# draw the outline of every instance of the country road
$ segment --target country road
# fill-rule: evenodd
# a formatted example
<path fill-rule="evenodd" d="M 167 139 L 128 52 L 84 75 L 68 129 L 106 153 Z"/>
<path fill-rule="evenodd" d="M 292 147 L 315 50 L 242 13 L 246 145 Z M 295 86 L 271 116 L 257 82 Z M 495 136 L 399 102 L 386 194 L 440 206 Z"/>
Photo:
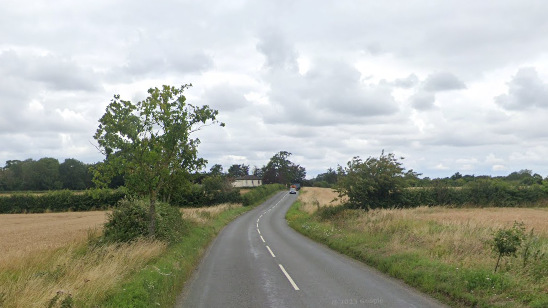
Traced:
<path fill-rule="evenodd" d="M 219 235 L 210 247 L 193 278 L 185 288 L 179 299 L 176 307 L 197 308 L 251 308 L 282 307 L 293 308 L 308 307 L 312 308 L 327 307 L 379 307 L 424 308 L 445 306 L 405 285 L 307 238 L 290 228 L 285 219 L 285 213 L 297 197 L 283 192 L 276 195 L 260 206 L 234 220 Z"/>

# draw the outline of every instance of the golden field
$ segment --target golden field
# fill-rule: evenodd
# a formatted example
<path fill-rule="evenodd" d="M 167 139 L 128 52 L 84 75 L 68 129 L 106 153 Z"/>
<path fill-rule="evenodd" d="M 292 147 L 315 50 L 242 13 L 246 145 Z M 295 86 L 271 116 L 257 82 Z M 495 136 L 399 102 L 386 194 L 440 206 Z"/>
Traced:
<path fill-rule="evenodd" d="M 160 271 L 156 268 L 149 268 L 148 263 L 166 251 L 167 245 L 163 242 L 143 240 L 128 244 L 93 245 L 99 237 L 107 217 L 107 211 L 83 212 L 34 214 L 12 214 L 0 215 L 0 307 L 45 307 L 59 293 L 62 300 L 70 296 L 80 302 L 99 303 L 127 277 L 137 271 L 143 270 Z M 205 223 L 226 210 L 241 207 L 241 204 L 224 204 L 205 208 L 181 209 L 183 217 L 196 223 Z"/>
<path fill-rule="evenodd" d="M 341 204 L 341 200 L 334 200 L 338 198 L 338 194 L 331 189 L 326 188 L 310 187 L 304 187 L 299 190 L 299 195 L 298 199 L 301 201 L 301 209 L 309 214 L 311 214 L 318 210 L 321 207 L 332 206 L 336 206 Z"/>
<path fill-rule="evenodd" d="M 100 229 L 106 220 L 106 211 L 99 211 L 95 212 L 79 212 L 57 213 L 33 214 L 0 214 L 0 221 L 0 265 L 13 257 L 20 257 L 40 251 L 55 249 L 74 242 L 79 242 L 86 239 L 90 229 Z"/>

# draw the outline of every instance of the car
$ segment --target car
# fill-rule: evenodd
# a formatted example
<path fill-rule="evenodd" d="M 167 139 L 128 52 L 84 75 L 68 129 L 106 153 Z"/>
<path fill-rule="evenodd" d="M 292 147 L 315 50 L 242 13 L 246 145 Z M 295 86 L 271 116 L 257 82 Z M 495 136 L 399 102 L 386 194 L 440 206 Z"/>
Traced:
<path fill-rule="evenodd" d="M 297 193 L 296 189 L 292 187 L 293 188 L 290 188 L 289 194 L 297 194 Z"/>

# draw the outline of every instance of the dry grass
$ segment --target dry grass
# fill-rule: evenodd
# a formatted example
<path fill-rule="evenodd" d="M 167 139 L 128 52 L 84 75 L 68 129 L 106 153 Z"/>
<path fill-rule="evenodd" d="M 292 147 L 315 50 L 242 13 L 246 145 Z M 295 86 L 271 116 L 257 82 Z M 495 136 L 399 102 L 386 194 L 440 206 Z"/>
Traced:
<path fill-rule="evenodd" d="M 308 187 L 304 187 L 300 189 L 298 199 L 301 203 L 301 209 L 307 213 L 311 214 L 318 210 L 319 207 L 332 206 L 336 206 L 341 204 L 341 200 L 333 201 L 339 195 L 333 190 L 328 188 Z"/>
<path fill-rule="evenodd" d="M 204 223 L 210 220 L 226 210 L 242 207 L 242 204 L 226 203 L 210 207 L 200 208 L 185 208 L 181 209 L 182 214 L 184 219 L 187 219 L 199 223 Z"/>
<path fill-rule="evenodd" d="M 77 212 L 75 213 L 19 214 L 0 215 L 0 307 L 47 307 L 49 302 L 59 293 L 61 301 L 71 295 L 77 307 L 84 307 L 100 302 L 128 276 L 140 270 L 161 271 L 157 268 L 145 266 L 149 262 L 162 254 L 167 248 L 165 243 L 142 240 L 131 244 L 89 246 L 88 239 L 98 237 L 103 224 L 106 220 L 106 212 Z M 217 216 L 226 210 L 241 207 L 241 204 L 224 204 L 206 208 L 190 208 L 181 210 L 184 218 L 199 223 L 204 223 Z"/>
<path fill-rule="evenodd" d="M 3 307 L 45 307 L 52 298 L 58 293 L 65 294 L 60 298 L 65 298 L 70 294 L 75 301 L 81 305 L 84 303 L 99 302 L 126 277 L 136 271 L 142 269 L 149 260 L 158 256 L 166 249 L 166 244 L 158 242 L 142 241 L 131 244 L 102 246 L 91 249 L 86 248 L 86 242 L 72 244 L 51 253 L 32 253 L 25 258 L 10 261 L 10 263 L 0 265 L 0 280 L 2 284 L 0 291 L 4 297 Z"/>
<path fill-rule="evenodd" d="M 434 220 L 441 223 L 448 224 L 475 224 L 481 226 L 495 228 L 507 227 L 512 225 L 514 221 L 524 222 L 529 229 L 533 228 L 536 233 L 543 234 L 548 236 L 548 208 L 458 208 L 450 209 L 439 207 L 427 208 L 426 206 L 412 210 L 407 210 L 413 212 L 417 219 L 426 220 Z"/>
<path fill-rule="evenodd" d="M 240 189 L 240 195 L 244 195 L 252 190 L 250 189 Z"/>
<path fill-rule="evenodd" d="M 548 279 L 546 267 L 548 255 L 548 208 L 459 208 L 437 207 L 420 207 L 411 209 L 380 209 L 367 211 L 345 209 L 333 213 L 331 217 L 321 219 L 321 223 L 328 225 L 315 230 L 320 230 L 319 236 L 330 239 L 325 241 L 347 242 L 353 249 L 383 257 L 400 256 L 417 256 L 417 264 L 425 264 L 432 261 L 442 262 L 456 272 L 447 273 L 451 277 L 456 277 L 453 282 L 466 284 L 458 289 L 476 288 L 483 294 L 494 307 L 502 307 L 501 303 L 509 303 L 507 307 L 529 307 L 526 302 L 522 303 L 524 297 L 541 298 L 548 290 Z M 495 231 L 501 228 L 510 228 L 515 221 L 524 223 L 527 233 L 534 229 L 534 237 L 527 236 L 523 245 L 514 256 L 503 257 L 500 270 L 512 278 L 512 290 L 504 291 L 504 298 L 492 293 L 495 288 L 504 287 L 495 285 L 484 288 L 481 284 L 471 286 L 469 279 L 475 279 L 474 273 L 489 273 L 493 271 L 497 260 L 491 246 Z M 328 201 L 329 198 L 319 196 L 332 194 L 332 190 L 316 188 L 313 193 L 309 191 L 305 202 L 310 203 L 320 200 Z M 404 266 L 397 269 L 411 280 L 423 273 L 428 273 L 428 269 L 415 268 L 409 269 Z M 315 211 L 314 206 L 308 209 L 304 206 L 300 209 L 309 213 Z M 520 292 L 529 294 L 522 297 L 511 292 Z M 528 249 L 528 257 L 524 257 L 524 246 Z M 466 273 L 460 275 L 459 269 L 466 269 Z M 399 262 L 395 257 L 394 264 Z M 317 201 L 323 206 L 327 204 Z M 313 228 L 319 227 L 313 224 Z"/>
<path fill-rule="evenodd" d="M 532 228 L 535 234 L 544 238 L 548 238 L 548 208 L 458 208 L 436 207 L 419 207 L 411 209 L 383 209 L 366 211 L 347 210 L 340 214 L 335 220 L 341 231 L 346 229 L 365 234 L 390 235 L 390 242 L 387 246 L 391 251 L 398 252 L 404 251 L 425 253 L 445 263 L 466 265 L 479 264 L 487 267 L 492 266 L 493 260 L 489 245 L 489 241 L 493 238 L 493 232 L 498 229 L 511 227 L 514 221 L 523 222 L 529 232 Z M 330 189 L 322 188 L 306 188 L 305 193 L 300 194 L 302 210 L 311 213 L 315 212 L 319 206 L 334 206 L 330 202 L 336 194 Z M 548 247 L 543 248 L 548 254 Z"/>
<path fill-rule="evenodd" d="M 45 307 L 58 292 L 65 298 L 70 294 L 78 302 L 98 301 L 106 295 L 107 291 L 117 286 L 122 279 L 136 270 L 141 269 L 151 259 L 161 254 L 166 248 L 165 243 L 144 241 L 123 245 L 110 245 L 93 248 L 86 247 L 89 236 L 98 236 L 98 231 L 106 220 L 106 212 L 74 212 L 72 213 L 26 214 L 12 214 L 0 215 L 0 288 L 0 307 Z"/>
<path fill-rule="evenodd" d="M 81 241 L 87 238 L 88 230 L 102 227 L 102 225 L 106 220 L 106 212 L 102 211 L 98 212 L 82 212 L 60 213 L 36 214 L 4 214 L 0 215 L 0 261 L 0 265 L 13 258 L 19 258 L 28 254 L 39 251 L 50 250 L 61 247 L 73 242 Z"/>

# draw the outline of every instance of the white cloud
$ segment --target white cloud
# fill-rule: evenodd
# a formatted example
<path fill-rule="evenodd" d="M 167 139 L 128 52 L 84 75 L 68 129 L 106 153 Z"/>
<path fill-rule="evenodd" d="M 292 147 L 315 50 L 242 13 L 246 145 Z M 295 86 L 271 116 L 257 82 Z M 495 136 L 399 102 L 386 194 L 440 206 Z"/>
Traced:
<path fill-rule="evenodd" d="M 507 169 L 507 167 L 503 165 L 493 165 L 492 168 L 493 171 L 506 171 Z"/>
<path fill-rule="evenodd" d="M 158 2 L 134 1 L 52 2 L 22 0 L 3 3 L 0 15 L 0 76 L 0 161 L 51 156 L 61 159 L 72 157 L 91 163 L 103 158 L 90 143 L 99 119 L 113 94 L 121 94 L 124 99 L 141 100 L 149 87 L 193 83 L 194 87 L 187 92 L 188 103 L 209 104 L 220 111 L 219 118 L 228 125 L 224 128 L 209 127 L 195 135 L 201 139 L 200 154 L 211 163 L 245 163 L 261 166 L 276 152 L 287 149 L 307 169 L 310 176 L 347 162 L 353 156 L 378 156 L 381 151 L 405 153 L 404 165 L 428 176 L 449 176 L 458 171 L 474 174 L 498 174 L 528 168 L 544 176 L 548 174 L 548 139 L 544 128 L 548 112 L 548 38 L 542 34 L 548 31 L 547 4 L 540 1 L 526 5 L 518 1 L 492 0 L 469 4 L 451 0 L 432 6 L 425 0 L 341 3 L 330 1 L 265 2 L 231 1 Z"/>

